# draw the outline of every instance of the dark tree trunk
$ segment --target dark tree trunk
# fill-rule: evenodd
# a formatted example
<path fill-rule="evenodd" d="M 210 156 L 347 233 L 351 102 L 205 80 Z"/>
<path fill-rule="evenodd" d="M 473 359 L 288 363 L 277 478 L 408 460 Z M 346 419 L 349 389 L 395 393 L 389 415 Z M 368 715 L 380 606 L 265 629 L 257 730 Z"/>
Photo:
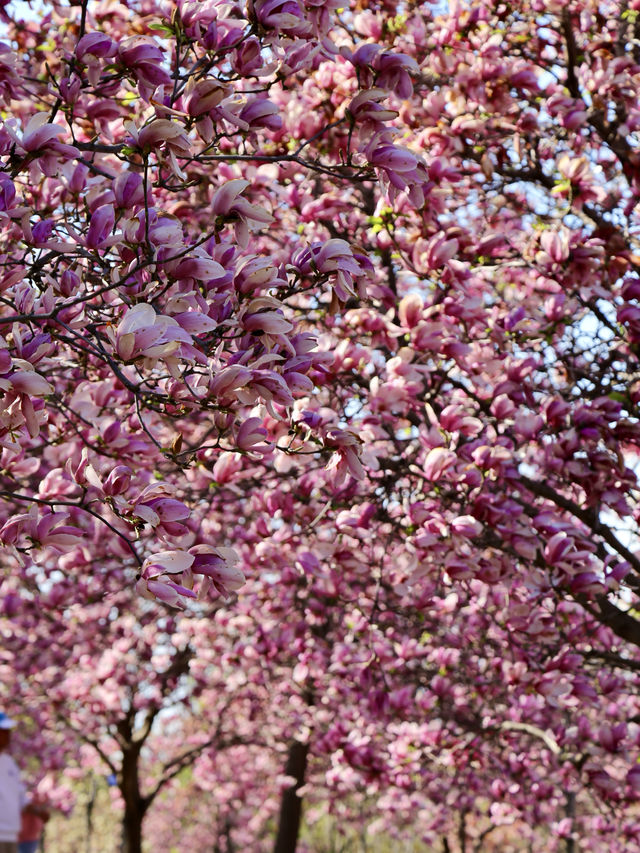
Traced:
<path fill-rule="evenodd" d="M 148 803 L 141 795 L 140 790 L 138 770 L 139 749 L 136 743 L 130 748 L 124 750 L 122 764 L 120 788 L 125 804 L 125 808 L 122 827 L 122 853 L 142 853 L 142 826 Z"/>
<path fill-rule="evenodd" d="M 298 741 L 294 741 L 290 746 L 285 771 L 285 775 L 292 777 L 295 781 L 282 795 L 277 835 L 273 853 L 295 853 L 300 828 L 302 812 L 302 799 L 298 795 L 298 791 L 304 784 L 309 746 Z"/>
<path fill-rule="evenodd" d="M 566 840 L 566 853 L 575 853 L 575 840 L 573 836 L 573 832 L 575 819 L 576 803 L 576 796 L 574 792 L 567 792 L 566 813 L 567 817 L 571 818 L 572 823 L 571 826 L 571 834 Z"/>
<path fill-rule="evenodd" d="M 91 853 L 93 832 L 93 813 L 95 805 L 96 795 L 97 790 L 95 776 L 92 774 L 90 778 L 90 787 L 86 810 L 86 827 L 87 831 L 86 836 L 86 849 L 87 853 Z"/>
<path fill-rule="evenodd" d="M 125 812 L 123 820 L 123 836 L 122 853 L 142 853 L 142 824 L 144 813 L 138 810 L 132 809 L 125 807 Z"/>
<path fill-rule="evenodd" d="M 466 811 L 462 811 L 460 815 L 458 835 L 461 853 L 466 853 L 467 849 L 466 815 L 467 816 Z"/>

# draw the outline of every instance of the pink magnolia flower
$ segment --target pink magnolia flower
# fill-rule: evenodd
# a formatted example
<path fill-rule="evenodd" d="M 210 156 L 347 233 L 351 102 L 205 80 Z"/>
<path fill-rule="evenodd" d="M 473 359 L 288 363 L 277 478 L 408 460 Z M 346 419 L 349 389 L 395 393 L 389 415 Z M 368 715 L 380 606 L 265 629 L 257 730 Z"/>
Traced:
<path fill-rule="evenodd" d="M 346 46 L 340 49 L 341 55 L 348 59 L 358 69 L 362 85 L 368 88 L 373 84 L 374 78 L 376 85 L 383 89 L 390 89 L 402 99 L 410 98 L 413 93 L 413 86 L 411 75 L 419 73 L 420 69 L 415 59 L 407 54 L 385 51 L 379 44 L 367 43 L 359 46 L 353 53 Z"/>
<path fill-rule="evenodd" d="M 545 229 L 540 236 L 540 243 L 542 251 L 536 255 L 536 261 L 541 264 L 548 263 L 562 263 L 568 259 L 570 252 L 570 246 L 569 241 L 570 233 L 567 228 L 563 227 L 558 230 Z"/>
<path fill-rule="evenodd" d="M 114 180 L 112 185 L 116 206 L 125 210 L 132 209 L 137 205 L 143 205 L 145 200 L 145 196 L 142 176 L 134 172 L 128 170 L 119 174 Z"/>
<path fill-rule="evenodd" d="M 444 234 L 438 234 L 431 238 L 427 245 L 424 257 L 427 266 L 429 270 L 439 269 L 454 257 L 458 250 L 459 244 L 457 239 L 447 239 Z"/>
<path fill-rule="evenodd" d="M 431 481 L 438 481 L 442 476 L 454 463 L 456 458 L 454 453 L 443 447 L 435 447 L 430 450 L 427 455 L 424 463 L 423 470 L 426 478 Z"/>
<path fill-rule="evenodd" d="M 296 36 L 302 36 L 309 35 L 312 30 L 312 25 L 305 14 L 304 7 L 296 0 L 256 0 L 255 9 L 258 19 L 265 28 L 272 29 Z"/>
<path fill-rule="evenodd" d="M 105 495 L 113 496 L 121 494 L 127 491 L 131 482 L 132 476 L 132 471 L 128 466 L 118 465 L 110 471 L 104 483 L 104 491 Z"/>
<path fill-rule="evenodd" d="M 569 586 L 572 593 L 579 594 L 598 594 L 603 592 L 604 588 L 602 578 L 595 572 L 590 571 L 588 572 L 580 572 L 572 577 Z"/>
<path fill-rule="evenodd" d="M 117 49 L 120 62 L 125 68 L 131 70 L 136 79 L 138 86 L 143 98 L 148 99 L 158 86 L 167 85 L 172 81 L 169 74 L 162 66 L 164 59 L 162 52 L 155 42 L 150 38 L 142 36 L 133 36 L 122 41 Z"/>
<path fill-rule="evenodd" d="M 279 72 L 287 77 L 302 70 L 311 66 L 316 56 L 321 52 L 322 48 L 320 44 L 314 44 L 309 39 L 300 38 L 294 39 L 286 47 L 278 68 Z"/>
<path fill-rule="evenodd" d="M 77 60 L 85 65 L 88 79 L 93 87 L 99 82 L 102 70 L 102 65 L 100 61 L 115 56 L 118 51 L 118 44 L 105 34 L 100 32 L 92 32 L 84 35 L 77 43 L 75 53 Z"/>
<path fill-rule="evenodd" d="M 93 249 L 105 246 L 109 243 L 115 221 L 115 212 L 112 204 L 108 204 L 99 207 L 92 213 L 88 229 L 85 240 L 85 245 L 89 248 Z"/>
<path fill-rule="evenodd" d="M 411 151 L 390 144 L 386 144 L 374 149 L 370 157 L 370 161 L 374 166 L 384 169 L 388 172 L 397 172 L 401 173 L 414 171 L 418 163 L 418 158 Z"/>
<path fill-rule="evenodd" d="M 192 588 L 192 578 L 191 567 L 194 561 L 194 557 L 185 551 L 170 550 L 157 553 L 150 556 L 144 561 L 136 588 L 141 596 L 148 599 L 158 599 L 172 606 L 178 607 L 182 606 L 182 598 L 196 598 L 196 594 Z"/>
<path fill-rule="evenodd" d="M 131 123 L 126 126 L 134 144 L 146 153 L 164 148 L 168 154 L 172 170 L 178 177 L 186 179 L 186 175 L 180 168 L 177 157 L 189 157 L 191 150 L 191 144 L 187 136 L 184 126 L 176 121 L 165 119 L 156 119 L 139 130 Z"/>
<path fill-rule="evenodd" d="M 56 550 L 75 547 L 80 544 L 85 533 L 82 529 L 64 523 L 70 515 L 66 512 L 45 511 L 40 518 L 37 524 L 34 539 L 44 546 L 52 547 Z"/>
<path fill-rule="evenodd" d="M 173 317 L 185 331 L 192 335 L 200 335 L 208 333 L 214 330 L 218 327 L 217 321 L 205 314 L 195 311 L 188 311 L 174 314 Z"/>
<path fill-rule="evenodd" d="M 234 51 L 231 60 L 232 66 L 237 73 L 242 76 L 262 76 L 265 72 L 265 68 L 266 60 L 262 50 L 262 46 L 260 40 L 254 36 L 242 41 Z M 272 70 L 273 66 L 270 62 L 268 68 Z"/>
<path fill-rule="evenodd" d="M 410 293 L 403 297 L 399 305 L 398 314 L 400 322 L 403 327 L 411 330 L 418 326 L 423 316 L 424 310 L 424 303 L 422 297 L 416 293 Z"/>
<path fill-rule="evenodd" d="M 233 392 L 247 385 L 251 380 L 254 372 L 242 365 L 234 364 L 223 368 L 216 373 L 209 381 L 209 389 L 211 394 L 221 400 L 226 399 L 233 395 Z"/>
<path fill-rule="evenodd" d="M 28 122 L 24 130 L 21 142 L 22 148 L 27 152 L 34 152 L 49 147 L 52 141 L 56 141 L 58 136 L 66 133 L 66 129 L 60 125 L 47 122 L 48 116 L 46 112 L 38 112 Z"/>
<path fill-rule="evenodd" d="M 325 470 L 335 472 L 335 479 L 338 484 L 349 474 L 357 480 L 362 480 L 365 476 L 365 471 L 360 460 L 360 450 L 362 443 L 361 439 L 351 430 L 333 429 L 326 434 L 325 446 L 335 450 Z"/>
<path fill-rule="evenodd" d="M 195 545 L 187 551 L 170 550 L 153 554 L 144 561 L 137 586 L 138 593 L 145 598 L 157 598 L 174 607 L 180 607 L 182 598 L 204 598 L 210 591 L 229 599 L 232 592 L 240 588 L 245 583 L 245 578 L 241 571 L 234 566 L 239 557 L 232 548 L 215 548 L 209 545 Z M 193 592 L 194 575 L 201 575 L 202 579 L 198 593 Z"/>
<path fill-rule="evenodd" d="M 579 157 L 571 157 L 565 153 L 559 157 L 557 164 L 558 170 L 570 185 L 571 189 L 572 201 L 576 207 L 581 207 L 584 202 L 602 203 L 607 195 L 605 188 L 597 183 L 595 175 L 587 158 L 583 156 Z M 555 195 L 568 195 L 568 190 L 563 184 L 559 184 L 550 191 Z"/>
<path fill-rule="evenodd" d="M 145 579 L 150 579 L 165 575 L 180 574 L 188 569 L 192 566 L 194 560 L 193 556 L 185 551 L 173 550 L 168 550 L 153 554 L 146 558 L 141 569 L 141 576 Z"/>
<path fill-rule="evenodd" d="M 640 795 L 640 764 L 637 764 L 632 767 L 629 770 L 626 777 L 626 781 L 635 795 Z"/>
<path fill-rule="evenodd" d="M 271 449 L 269 445 L 261 443 L 267 438 L 267 430 L 262 426 L 263 420 L 257 417 L 251 417 L 241 423 L 236 434 L 236 443 L 239 448 L 246 451 L 262 453 L 268 453 Z"/>
<path fill-rule="evenodd" d="M 85 483 L 97 490 L 103 495 L 113 498 L 119 496 L 129 488 L 132 479 L 133 473 L 128 466 L 118 465 L 112 469 L 104 480 L 98 473 L 93 465 L 89 463 L 87 449 L 83 448 L 80 464 L 74 470 L 69 461 L 67 469 L 72 478 L 78 483 L 84 485 Z"/>
<path fill-rule="evenodd" d="M 27 394 L 30 396 L 44 396 L 53 392 L 53 386 L 42 376 L 33 370 L 23 369 L 25 370 L 18 370 L 5 377 L 0 379 L 0 388 L 7 390 L 11 389 L 19 393 Z"/>
<path fill-rule="evenodd" d="M 482 428 L 482 422 L 477 418 L 469 415 L 463 406 L 453 404 L 444 407 L 439 416 L 438 420 L 440 427 L 448 432 L 458 432 L 466 436 L 473 436 L 478 434 Z"/>
<path fill-rule="evenodd" d="M 307 395 L 313 392 L 314 386 L 313 382 L 307 375 L 294 370 L 286 370 L 283 374 L 283 378 L 285 382 L 292 394 L 301 395 Z"/>
<path fill-rule="evenodd" d="M 263 208 L 251 204 L 241 195 L 251 183 L 247 180 L 239 179 L 234 179 L 227 182 L 214 193 L 211 202 L 212 211 L 214 215 L 234 223 L 235 236 L 242 248 L 246 248 L 248 244 L 250 231 L 257 226 L 273 222 L 273 217 Z"/>
<path fill-rule="evenodd" d="M 226 276 L 226 272 L 223 266 L 209 257 L 204 255 L 194 255 L 166 265 L 166 269 L 177 279 L 194 279 L 198 281 L 210 281 L 222 279 Z"/>
<path fill-rule="evenodd" d="M 0 211 L 5 211 L 10 209 L 13 205 L 16 195 L 16 191 L 14 183 L 7 173 L 0 170 Z"/>
<path fill-rule="evenodd" d="M 451 523 L 451 531 L 457 535 L 467 538 L 471 538 L 479 535 L 482 531 L 482 525 L 474 517 L 467 515 L 463 515 L 453 519 Z"/>
<path fill-rule="evenodd" d="M 38 112 L 27 122 L 21 139 L 7 124 L 7 130 L 16 142 L 22 152 L 29 154 L 31 159 L 36 161 L 46 176 L 56 175 L 61 161 L 72 159 L 79 156 L 80 152 L 75 146 L 62 143 L 57 138 L 67 132 L 63 126 L 48 122 L 49 116 L 47 112 Z"/>
<path fill-rule="evenodd" d="M 415 59 L 407 54 L 381 51 L 372 59 L 371 66 L 376 72 L 376 85 L 386 89 L 391 89 L 400 99 L 409 99 L 413 93 L 413 82 L 410 75 L 419 74 L 420 68 Z"/>
<path fill-rule="evenodd" d="M 117 354 L 124 361 L 131 361 L 141 357 L 155 359 L 172 355 L 177 351 L 182 343 L 193 344 L 192 338 L 173 317 L 157 314 L 152 305 L 145 303 L 139 303 L 126 312 L 114 333 L 109 330 Z"/>
<path fill-rule="evenodd" d="M 283 376 L 271 370 L 254 370 L 249 385 L 250 388 L 255 392 L 265 401 L 267 409 L 274 419 L 278 419 L 278 415 L 274 410 L 272 404 L 274 402 L 282 406 L 287 407 L 292 405 L 294 400 L 288 386 L 283 377 Z"/>
<path fill-rule="evenodd" d="M 248 125 L 249 128 L 256 128 L 261 127 L 272 131 L 276 131 L 281 129 L 283 125 L 283 119 L 280 113 L 279 107 L 274 103 L 264 98 L 260 98 L 251 101 L 240 111 L 239 118 Z"/>
<path fill-rule="evenodd" d="M 243 465 L 242 456 L 235 452 L 225 451 L 218 456 L 211 472 L 215 482 L 223 484 L 232 481 L 237 473 L 242 469 Z"/>
<path fill-rule="evenodd" d="M 86 532 L 79 528 L 64 524 L 70 514 L 66 512 L 57 512 L 47 509 L 40 514 L 34 505 L 27 513 L 14 516 L 0 528 L 0 540 L 6 545 L 18 545 L 25 536 L 31 544 L 49 547 L 58 552 L 78 546 Z"/>
<path fill-rule="evenodd" d="M 196 80 L 192 77 L 187 84 L 185 102 L 185 108 L 189 115 L 197 118 L 208 113 L 216 107 L 229 95 L 230 89 L 217 80 L 212 79 Z"/>
<path fill-rule="evenodd" d="M 387 138 L 388 134 L 385 130 L 384 134 L 376 133 L 366 147 L 364 152 L 373 166 L 381 170 L 381 179 L 387 190 L 387 195 L 390 201 L 394 201 L 400 192 L 405 192 L 413 205 L 420 208 L 425 202 L 426 193 L 430 185 L 428 179 L 426 167 L 422 158 L 407 149 L 391 144 Z"/>
<path fill-rule="evenodd" d="M 159 600 L 170 606 L 179 608 L 183 606 L 183 598 L 189 598 L 194 599 L 197 597 L 195 592 L 187 586 L 177 583 L 166 576 L 159 576 L 147 580 L 140 578 L 136 584 L 136 590 L 141 597 L 151 600 Z"/>
<path fill-rule="evenodd" d="M 283 335 L 293 330 L 293 324 L 287 320 L 279 309 L 280 304 L 277 300 L 270 297 L 260 297 L 253 300 L 248 304 L 242 317 L 242 326 L 248 331 L 264 333 L 271 335 Z"/>
<path fill-rule="evenodd" d="M 76 46 L 75 53 L 78 60 L 83 60 L 86 54 L 96 57 L 110 57 L 115 55 L 118 49 L 117 44 L 108 36 L 104 33 L 98 32 L 90 32 L 81 37 Z"/>
<path fill-rule="evenodd" d="M 602 768 L 590 768 L 587 769 L 590 784 L 594 786 L 601 794 L 614 798 L 618 797 L 620 793 L 620 785 L 618 781 L 610 775 L 607 771 Z"/>
<path fill-rule="evenodd" d="M 313 243 L 311 247 L 298 250 L 292 255 L 292 265 L 294 270 L 304 275 L 319 274 L 331 276 L 333 280 L 333 287 L 337 298 L 342 302 L 346 302 L 351 298 L 365 295 L 364 288 L 364 280 L 369 274 L 364 255 L 356 258 L 351 247 L 346 241 L 339 238 L 335 238 L 323 243 Z"/>
<path fill-rule="evenodd" d="M 566 532 L 562 531 L 552 536 L 546 545 L 544 551 L 545 559 L 552 565 L 559 563 L 570 554 L 574 547 L 574 540 Z"/>
<path fill-rule="evenodd" d="M 63 77 L 59 82 L 59 91 L 62 99 L 66 104 L 71 105 L 76 103 L 82 90 L 82 80 L 75 74 L 71 77 Z M 99 69 L 97 75 L 99 78 Z"/>
<path fill-rule="evenodd" d="M 186 525 L 177 523 L 184 521 L 190 517 L 190 509 L 182 502 L 164 494 L 149 498 L 143 494 L 135 503 L 132 510 L 132 514 L 144 520 L 154 529 L 169 536 L 181 536 L 187 532 Z"/>
<path fill-rule="evenodd" d="M 381 89 L 371 89 L 360 92 L 351 102 L 348 107 L 348 111 L 355 122 L 364 122 L 381 123 L 392 120 L 398 116 L 397 111 L 384 107 L 380 102 L 388 97 L 388 93 Z"/>
<path fill-rule="evenodd" d="M 241 293 L 246 294 L 256 290 L 264 288 L 266 285 L 275 286 L 277 273 L 278 271 L 273 260 L 265 257 L 250 256 L 241 260 L 236 269 L 234 276 L 234 284 L 237 290 Z"/>
<path fill-rule="evenodd" d="M 205 581 L 200 592 L 201 598 L 212 589 L 224 598 L 230 598 L 232 593 L 242 587 L 246 580 L 241 570 L 234 565 L 238 562 L 238 555 L 233 549 L 224 547 L 214 547 L 203 544 L 194 546 L 189 549 L 189 554 L 193 556 L 192 571 L 196 574 L 204 575 Z"/>
<path fill-rule="evenodd" d="M 30 437 L 34 438 L 39 435 L 41 423 L 46 420 L 46 414 L 39 405 L 36 409 L 35 399 L 44 397 L 54 391 L 53 386 L 41 375 L 32 369 L 27 369 L 29 362 L 24 362 L 25 369 L 12 372 L 0 378 L 0 390 L 6 392 L 4 396 L 0 401 L 0 428 L 11 432 L 24 424 L 27 428 Z"/>

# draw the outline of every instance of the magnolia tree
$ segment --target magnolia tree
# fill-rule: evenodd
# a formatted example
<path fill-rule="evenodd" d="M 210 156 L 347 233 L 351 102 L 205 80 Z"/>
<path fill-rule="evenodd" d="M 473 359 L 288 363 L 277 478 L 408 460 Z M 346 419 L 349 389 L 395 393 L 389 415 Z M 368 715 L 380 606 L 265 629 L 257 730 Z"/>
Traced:
<path fill-rule="evenodd" d="M 474 581 L 455 590 L 439 581 L 408 583 L 405 546 L 388 520 L 350 508 L 319 519 L 325 496 L 303 501 L 307 476 L 286 481 L 265 472 L 251 500 L 243 500 L 244 521 L 235 530 L 243 564 L 252 565 L 255 572 L 227 617 L 225 608 L 216 613 L 217 632 L 229 632 L 229 669 L 266 688 L 259 707 L 277 694 L 276 708 L 287 708 L 285 728 L 279 713 L 267 708 L 256 727 L 261 734 L 269 725 L 274 741 L 290 740 L 287 775 L 294 778 L 282 801 L 295 794 L 313 805 L 310 820 L 329 811 L 343 826 L 363 826 L 406 840 L 422 837 L 429 844 L 462 838 L 468 849 L 485 849 L 504 827 L 515 824 L 537 849 L 565 849 L 579 838 L 584 849 L 632 849 L 639 828 L 634 815 L 638 706 L 634 673 L 606 668 L 591 653 L 595 637 L 604 651 L 615 648 L 616 638 L 572 603 L 559 604 L 556 617 L 563 630 L 551 631 L 547 605 L 530 607 L 531 633 L 514 633 L 508 621 L 510 596 L 501 588 Z M 234 502 L 233 491 L 221 483 L 216 511 L 222 514 Z M 331 497 L 336 504 L 353 504 L 354 492 L 343 487 Z M 278 840 L 292 830 L 290 806 L 287 815 L 280 814 Z M 263 528 L 267 507 L 280 523 L 270 536 Z M 314 552 L 306 550 L 312 537 Z"/>
<path fill-rule="evenodd" d="M 161 791 L 185 770 L 202 774 L 209 764 L 219 768 L 220 781 L 229 770 L 225 752 L 241 746 L 254 759 L 246 766 L 256 788 L 256 767 L 262 762 L 274 778 L 278 775 L 279 745 L 264 723 L 265 708 L 257 712 L 260 687 L 242 671 L 229 669 L 225 645 L 227 634 L 218 630 L 215 618 L 183 618 L 162 612 L 129 592 L 112 588 L 111 594 L 96 596 L 96 600 L 58 609 L 39 598 L 6 596 L 4 625 L 10 623 L 12 628 L 2 632 L 5 640 L 2 655 L 4 681 L 15 685 L 10 701 L 22 723 L 25 717 L 37 723 L 37 738 L 29 725 L 19 725 L 19 754 L 28 758 L 39 753 L 40 773 L 47 772 L 43 787 L 49 787 L 62 768 L 68 781 L 87 772 L 111 777 L 115 808 L 122 808 L 123 850 L 141 850 L 143 819 Z M 221 785 L 211 806 L 208 827 L 211 836 L 223 835 L 228 821 Z M 65 806 L 68 800 L 57 790 L 48 798 L 54 806 Z M 248 796 L 243 816 L 246 821 L 250 805 L 258 809 L 257 800 Z M 222 817 L 218 829 L 210 817 L 217 809 Z M 274 678 L 270 704 L 279 700 Z M 179 835 L 164 849 L 183 842 Z M 45 606 L 48 618 L 40 617 Z"/>
<path fill-rule="evenodd" d="M 152 850 L 180 847 L 285 851 L 297 848 L 301 802 L 309 802 L 308 823 L 328 815 L 345 829 L 356 828 L 404 841 L 420 837 L 429 845 L 458 837 L 482 850 L 517 833 L 540 849 L 564 849 L 564 838 L 578 836 L 584 849 L 626 849 L 639 830 L 629 806 L 633 791 L 606 789 L 607 774 L 626 775 L 638 708 L 633 683 L 585 663 L 571 682 L 567 676 L 585 651 L 595 626 L 574 627 L 564 643 L 511 644 L 502 623 L 504 598 L 475 583 L 469 594 L 432 592 L 418 605 L 374 571 L 385 526 L 370 522 L 373 537 L 359 538 L 344 513 L 334 523 L 316 524 L 315 559 L 297 538 L 261 534 L 259 501 L 245 504 L 245 533 L 256 570 L 269 565 L 232 606 L 201 615 L 164 613 L 113 584 L 82 603 L 52 604 L 52 599 L 79 599 L 71 580 L 52 580 L 48 597 L 17 592 L 4 596 L 2 683 L 12 684 L 11 711 L 36 722 L 38 730 L 20 726 L 22 757 L 40 753 L 41 770 L 60 771 L 68 779 L 91 770 L 114 776 L 115 807 L 122 807 L 125 850 L 141 850 L 143 829 Z M 233 496 L 222 487 L 221 503 L 232 506 Z M 64 806 L 55 790 L 48 798 Z"/>
<path fill-rule="evenodd" d="M 0 345 L 0 530 L 12 641 L 29 643 L 19 615 L 35 601 L 46 618 L 129 594 L 200 612 L 239 592 L 231 611 L 252 618 L 246 643 L 278 683 L 287 665 L 298 688 L 288 794 L 277 844 L 295 844 L 302 785 L 321 756 L 336 756 L 335 786 L 381 796 L 377 809 L 392 825 L 419 809 L 429 833 L 493 803 L 484 832 L 514 811 L 533 827 L 552 817 L 569 850 L 578 843 L 633 849 L 640 778 L 636 699 L 640 638 L 637 476 L 640 331 L 638 19 L 637 3 L 555 2 L 416 4 L 279 2 L 44 2 L 34 22 L 5 4 L 0 72 L 3 124 L 0 133 Z M 339 736 L 320 714 L 351 707 Z M 453 775 L 460 779 L 461 797 L 446 796 Z M 404 748 L 408 770 L 394 772 Z"/>

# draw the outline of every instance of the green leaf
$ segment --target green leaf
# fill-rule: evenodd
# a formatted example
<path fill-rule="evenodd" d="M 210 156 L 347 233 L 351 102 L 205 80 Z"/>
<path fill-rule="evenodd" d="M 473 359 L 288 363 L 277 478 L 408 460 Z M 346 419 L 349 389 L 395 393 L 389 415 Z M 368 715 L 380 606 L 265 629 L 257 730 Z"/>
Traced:
<path fill-rule="evenodd" d="M 149 29 L 155 31 L 162 32 L 168 35 L 174 35 L 174 31 L 170 25 L 164 23 L 158 22 L 153 23 L 149 24 Z"/>

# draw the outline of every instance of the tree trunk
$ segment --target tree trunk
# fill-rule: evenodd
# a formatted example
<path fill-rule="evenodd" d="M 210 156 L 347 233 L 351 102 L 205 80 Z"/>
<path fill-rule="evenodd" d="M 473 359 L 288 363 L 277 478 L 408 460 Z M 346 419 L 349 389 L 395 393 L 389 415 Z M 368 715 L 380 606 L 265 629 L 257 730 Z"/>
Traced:
<path fill-rule="evenodd" d="M 571 831 L 569 836 L 566 840 L 566 853 L 575 853 L 575 841 L 573 833 L 575 822 L 576 798 L 575 792 L 567 792 L 566 797 L 567 798 L 566 805 L 566 813 L 567 817 L 571 818 Z"/>
<path fill-rule="evenodd" d="M 295 853 L 300 827 L 302 812 L 302 801 L 298 791 L 304 783 L 309 746 L 298 741 L 293 741 L 289 749 L 285 773 L 296 781 L 282 793 L 278 830 L 273 853 Z"/>
<path fill-rule="evenodd" d="M 91 853 L 93 832 L 93 813 L 95 804 L 97 788 L 94 774 L 92 772 L 89 782 L 89 792 L 86 809 L 86 853 Z"/>
<path fill-rule="evenodd" d="M 123 837 L 122 848 L 122 853 L 142 853 L 142 824 L 144 812 L 125 806 L 125 811 L 122 828 Z"/>
<path fill-rule="evenodd" d="M 142 826 L 148 803 L 141 795 L 140 790 L 138 770 L 139 749 L 136 743 L 131 748 L 123 750 L 123 756 L 120 782 L 119 786 L 124 800 L 125 806 L 122 828 L 122 853 L 142 853 Z"/>
<path fill-rule="evenodd" d="M 466 820 L 467 812 L 463 810 L 460 814 L 458 834 L 460 849 L 461 853 L 466 853 L 467 849 L 467 841 Z"/>

